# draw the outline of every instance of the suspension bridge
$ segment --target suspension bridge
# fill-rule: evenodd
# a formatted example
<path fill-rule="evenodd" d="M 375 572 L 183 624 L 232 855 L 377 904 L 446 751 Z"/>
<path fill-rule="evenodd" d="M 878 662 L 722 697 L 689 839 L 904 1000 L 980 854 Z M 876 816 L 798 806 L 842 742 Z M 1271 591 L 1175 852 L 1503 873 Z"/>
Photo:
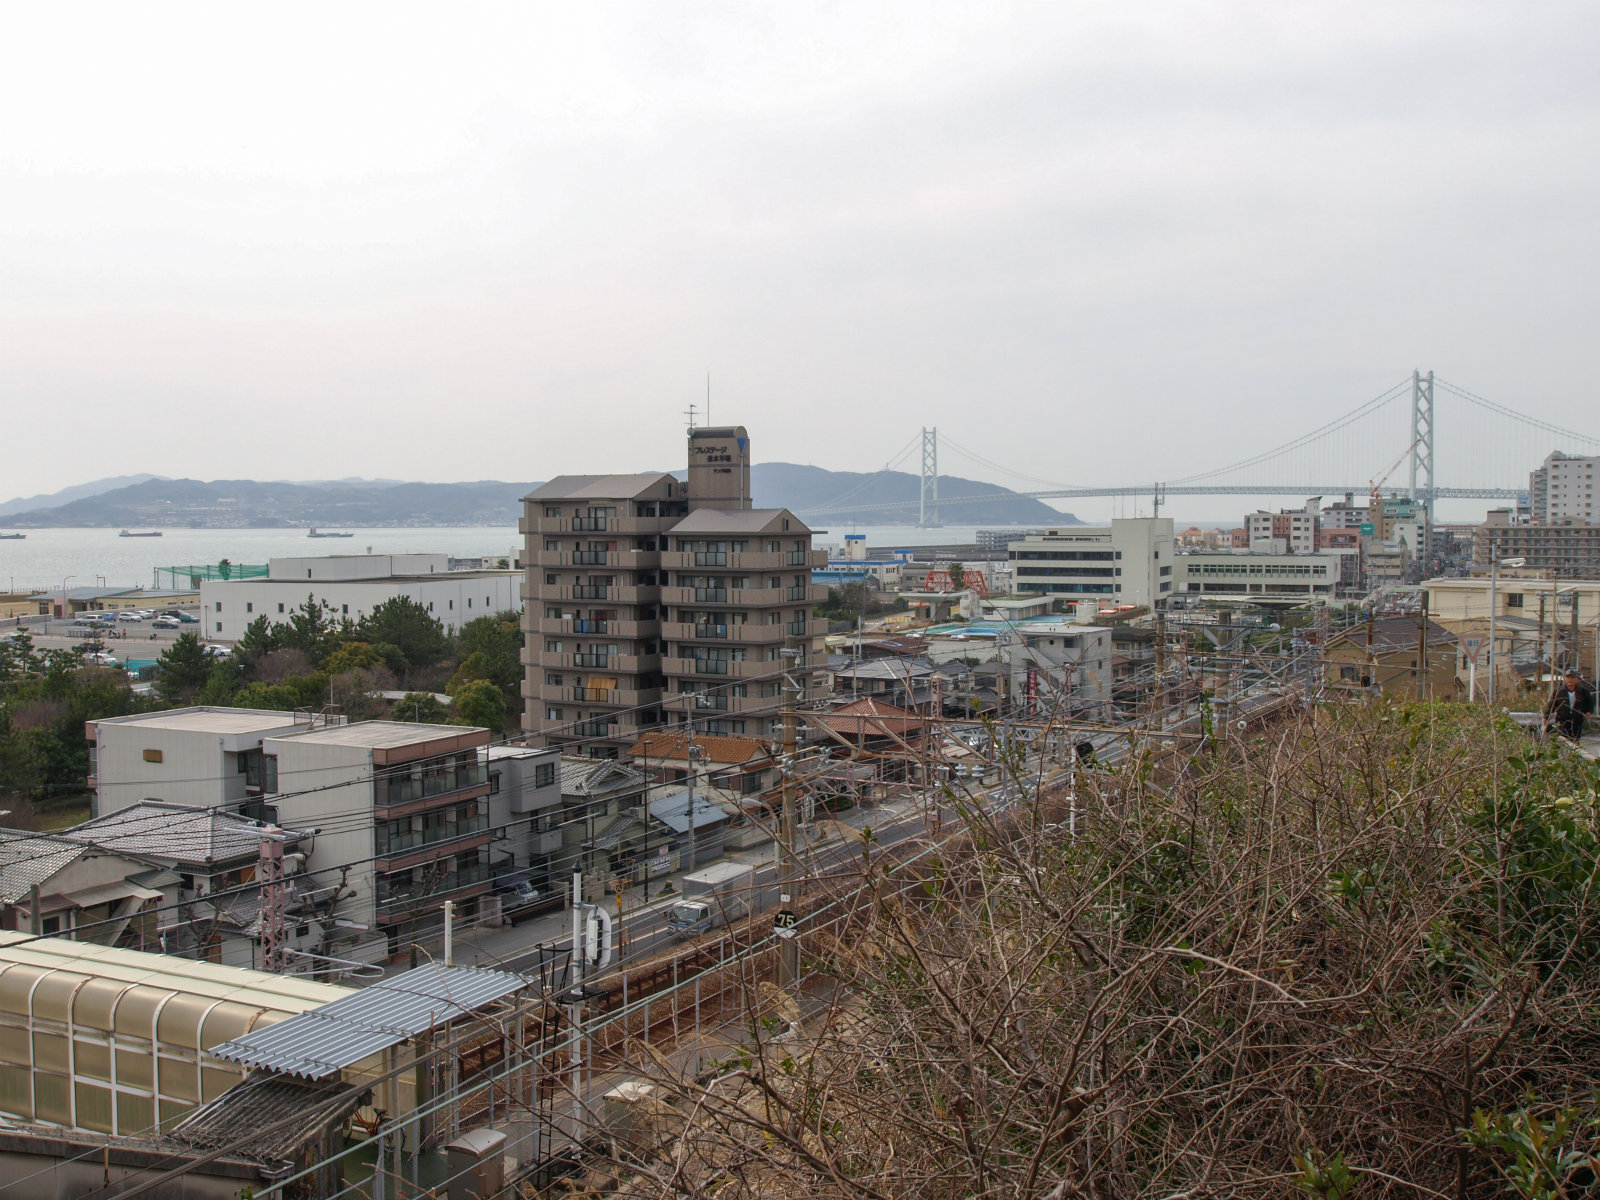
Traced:
<path fill-rule="evenodd" d="M 1168 497 L 1204 495 L 1364 495 L 1381 488 L 1425 502 L 1456 499 L 1514 500 L 1527 493 L 1528 475 L 1553 449 L 1576 455 L 1600 454 L 1600 440 L 1534 417 L 1418 370 L 1408 378 L 1299 437 L 1231 463 L 1178 478 L 1097 485 L 1042 479 L 1020 473 L 944 436 L 941 447 L 970 468 L 1013 481 L 1004 492 L 944 496 L 945 503 L 978 504 L 1024 497 L 1040 500 L 1123 497 L 1149 498 L 1156 512 Z M 940 438 L 937 428 L 923 428 L 894 458 L 856 487 L 807 512 L 819 515 L 868 513 L 903 508 L 905 502 L 852 503 L 880 476 L 913 464 L 920 449 L 920 525 L 940 524 Z M 1445 461 L 1462 463 L 1458 474 L 1435 473 L 1436 433 L 1443 432 L 1449 454 Z"/>

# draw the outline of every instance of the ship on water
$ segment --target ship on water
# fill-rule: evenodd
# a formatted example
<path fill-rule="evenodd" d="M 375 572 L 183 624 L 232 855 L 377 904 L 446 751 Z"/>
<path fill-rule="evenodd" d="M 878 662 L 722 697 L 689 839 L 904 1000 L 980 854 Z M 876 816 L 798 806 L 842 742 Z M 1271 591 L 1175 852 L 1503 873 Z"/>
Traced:
<path fill-rule="evenodd" d="M 353 537 L 353 533 L 347 532 L 319 531 L 315 526 L 309 528 L 308 537 L 313 538 L 348 538 Z"/>
<path fill-rule="evenodd" d="M 25 540 L 26 534 L 18 532 L 12 533 L 0 533 L 0 540 Z"/>
<path fill-rule="evenodd" d="M 141 531 L 137 532 L 126 529 L 122 529 L 119 534 L 119 537 L 126 538 L 153 538 L 162 536 L 162 531 Z"/>

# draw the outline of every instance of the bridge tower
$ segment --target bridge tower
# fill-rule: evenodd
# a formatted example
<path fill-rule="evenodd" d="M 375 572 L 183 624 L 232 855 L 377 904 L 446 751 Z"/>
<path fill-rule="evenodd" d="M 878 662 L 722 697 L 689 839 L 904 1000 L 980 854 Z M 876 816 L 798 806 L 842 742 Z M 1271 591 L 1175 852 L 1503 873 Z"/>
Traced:
<path fill-rule="evenodd" d="M 1434 487 L 1434 376 L 1432 370 L 1425 375 L 1418 370 L 1413 374 L 1412 409 L 1412 445 L 1408 495 L 1412 500 L 1421 499 L 1431 506 Z"/>
<path fill-rule="evenodd" d="M 921 486 L 920 491 L 919 528 L 926 528 L 939 525 L 938 502 L 937 427 L 922 429 Z"/>

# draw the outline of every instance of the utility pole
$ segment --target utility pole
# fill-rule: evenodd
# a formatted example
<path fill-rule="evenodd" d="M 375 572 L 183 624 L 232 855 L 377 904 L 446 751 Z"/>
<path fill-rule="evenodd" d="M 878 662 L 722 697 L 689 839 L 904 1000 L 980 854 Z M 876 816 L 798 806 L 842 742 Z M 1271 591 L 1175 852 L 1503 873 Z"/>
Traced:
<path fill-rule="evenodd" d="M 688 825 L 688 860 L 685 865 L 687 870 L 694 871 L 697 861 L 697 838 L 695 826 L 696 799 L 695 782 L 698 749 L 694 740 L 694 720 L 691 715 L 687 728 L 686 759 L 687 763 L 688 805 L 687 815 Z"/>
<path fill-rule="evenodd" d="M 1418 611 L 1418 668 L 1416 686 L 1417 698 L 1419 702 L 1425 699 L 1426 680 L 1428 667 L 1426 630 L 1427 626 L 1426 610 L 1423 608 Z"/>
<path fill-rule="evenodd" d="M 778 879 L 781 904 L 785 907 L 798 906 L 800 881 L 796 858 L 796 826 L 795 769 L 797 754 L 797 708 L 801 689 L 798 681 L 802 660 L 801 638 L 790 634 L 785 640 L 783 655 L 781 766 L 782 793 Z M 797 936 L 780 939 L 780 986 L 787 990 L 799 986 L 799 948 Z"/>
<path fill-rule="evenodd" d="M 260 913 L 262 954 L 262 970 L 277 973 L 284 970 L 284 944 L 286 939 L 285 900 L 283 889 L 283 844 L 275 835 L 277 830 L 270 830 L 259 844 L 259 873 L 261 888 L 261 909 Z"/>

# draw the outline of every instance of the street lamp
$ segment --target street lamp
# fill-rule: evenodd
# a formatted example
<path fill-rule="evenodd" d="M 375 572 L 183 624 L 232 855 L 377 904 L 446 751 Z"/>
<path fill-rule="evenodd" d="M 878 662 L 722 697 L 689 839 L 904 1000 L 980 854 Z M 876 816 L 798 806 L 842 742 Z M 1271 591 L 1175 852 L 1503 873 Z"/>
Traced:
<path fill-rule="evenodd" d="M 1489 638 L 1489 702 L 1492 707 L 1496 703 L 1498 667 L 1496 653 L 1497 591 L 1498 570 L 1502 565 L 1514 569 L 1524 567 L 1526 560 L 1522 557 L 1510 557 L 1503 559 L 1496 558 L 1491 561 L 1490 617 Z"/>

